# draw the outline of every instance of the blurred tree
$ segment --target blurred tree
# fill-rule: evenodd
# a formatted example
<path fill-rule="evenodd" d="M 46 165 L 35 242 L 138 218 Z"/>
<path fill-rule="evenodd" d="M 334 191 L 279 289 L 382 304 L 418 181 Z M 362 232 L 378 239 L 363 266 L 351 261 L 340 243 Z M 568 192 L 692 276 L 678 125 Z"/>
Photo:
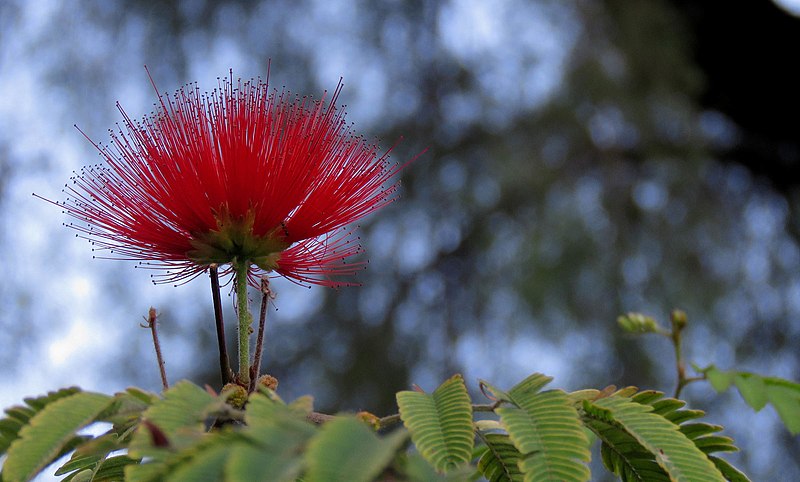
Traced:
<path fill-rule="evenodd" d="M 716 155 L 726 161 L 745 165 L 756 174 L 765 176 L 774 186 L 787 195 L 797 196 L 797 187 L 800 182 L 800 142 L 797 134 L 800 129 L 800 120 L 796 114 L 800 106 L 800 93 L 796 87 L 800 82 L 800 72 L 789 67 L 794 53 L 793 47 L 800 42 L 800 18 L 788 13 L 773 2 L 739 2 L 732 4 L 709 1 L 699 2 L 676 0 L 673 4 L 680 10 L 691 39 L 691 58 L 702 70 L 707 83 L 698 101 L 702 107 L 720 112 L 737 125 L 736 141 L 716 151 Z"/>

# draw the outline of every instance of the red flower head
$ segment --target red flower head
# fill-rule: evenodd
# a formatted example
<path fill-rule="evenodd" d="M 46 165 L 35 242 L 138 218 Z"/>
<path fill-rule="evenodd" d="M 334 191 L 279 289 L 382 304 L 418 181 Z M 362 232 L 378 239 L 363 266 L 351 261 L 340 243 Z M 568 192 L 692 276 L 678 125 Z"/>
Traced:
<path fill-rule="evenodd" d="M 362 249 L 346 226 L 392 201 L 397 184 L 390 179 L 404 167 L 388 163 L 389 150 L 381 155 L 378 146 L 353 133 L 335 104 L 342 87 L 341 82 L 328 102 L 271 90 L 264 81 L 236 82 L 225 78 L 214 92 L 201 94 L 196 86 L 179 89 L 172 98 L 159 94 L 159 108 L 140 123 L 132 121 L 120 106 L 124 128 L 111 135 L 111 146 L 96 145 L 106 164 L 84 168 L 66 187 L 67 201 L 58 204 L 83 224 L 71 224 L 99 249 L 108 249 L 117 258 L 139 260 L 144 266 L 168 269 L 153 280 L 171 282 L 191 279 L 213 264 L 250 263 L 252 280 L 266 272 L 274 272 L 298 282 L 337 287 L 356 283 L 339 277 L 352 275 L 363 267 L 364 262 L 344 263 Z"/>

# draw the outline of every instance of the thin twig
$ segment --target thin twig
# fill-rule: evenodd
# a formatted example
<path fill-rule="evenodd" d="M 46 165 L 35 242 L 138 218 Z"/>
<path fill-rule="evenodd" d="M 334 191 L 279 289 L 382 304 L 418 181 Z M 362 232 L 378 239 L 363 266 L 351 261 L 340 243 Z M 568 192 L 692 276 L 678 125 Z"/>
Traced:
<path fill-rule="evenodd" d="M 671 331 L 669 335 L 673 345 L 675 355 L 677 380 L 674 398 L 678 399 L 684 387 L 690 382 L 686 375 L 685 363 L 683 359 L 682 350 L 682 332 L 687 323 L 687 317 L 685 312 L 676 309 L 672 311 L 670 315 Z"/>
<path fill-rule="evenodd" d="M 318 412 L 311 412 L 306 415 L 306 419 L 312 423 L 319 425 L 334 419 L 337 418 L 333 415 L 326 414 Z"/>
<path fill-rule="evenodd" d="M 218 340 L 221 376 L 223 385 L 229 383 L 233 377 L 233 373 L 230 367 L 230 363 L 226 346 L 225 333 L 222 308 L 220 296 L 220 290 L 218 274 L 218 267 L 215 263 L 210 266 L 210 274 L 212 295 L 217 336 Z"/>
<path fill-rule="evenodd" d="M 490 404 L 473 404 L 472 407 L 473 412 L 493 412 L 497 408 L 504 403 L 503 400 L 498 400 Z"/>
<path fill-rule="evenodd" d="M 397 424 L 401 422 L 400 414 L 394 414 L 379 418 L 378 423 L 379 429 L 383 429 Z"/>
<path fill-rule="evenodd" d="M 251 367 L 251 378 L 249 390 L 251 392 L 255 390 L 255 386 L 259 377 L 263 350 L 263 344 L 265 333 L 266 317 L 267 307 L 270 299 L 274 299 L 274 295 L 269 287 L 269 278 L 264 275 L 261 279 L 262 302 L 261 300 L 259 325 L 256 342 L 253 365 Z"/>
<path fill-rule="evenodd" d="M 402 421 L 400 414 L 392 414 L 378 419 L 378 423 L 379 429 L 384 429 L 398 424 Z M 472 404 L 472 412 L 492 412 L 502 404 L 503 400 L 499 400 L 490 404 Z"/>
<path fill-rule="evenodd" d="M 155 307 L 150 307 L 147 320 L 147 325 L 141 325 L 142 327 L 149 328 L 151 331 L 156 355 L 161 377 L 163 389 L 167 390 L 169 387 L 165 370 L 165 363 L 162 356 L 157 330 L 157 313 Z"/>

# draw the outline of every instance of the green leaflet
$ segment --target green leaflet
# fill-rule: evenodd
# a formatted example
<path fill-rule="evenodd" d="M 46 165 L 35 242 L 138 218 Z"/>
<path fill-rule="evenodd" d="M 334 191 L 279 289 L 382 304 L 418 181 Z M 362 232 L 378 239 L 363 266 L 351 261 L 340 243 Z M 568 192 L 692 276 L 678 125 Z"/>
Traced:
<path fill-rule="evenodd" d="M 748 373 L 735 373 L 734 382 L 745 402 L 756 410 L 762 409 L 769 401 L 769 395 L 766 381 L 761 377 Z"/>
<path fill-rule="evenodd" d="M 120 456 L 109 457 L 101 462 L 92 479 L 93 482 L 97 482 L 106 481 L 110 482 L 122 480 L 124 479 L 124 470 L 126 466 L 138 464 L 139 460 L 131 458 L 125 455 L 118 455 Z"/>
<path fill-rule="evenodd" d="M 621 466 L 613 463 L 609 468 L 626 480 L 657 480 L 648 475 L 657 473 L 646 461 L 648 457 L 641 453 L 641 449 L 654 456 L 654 460 L 674 481 L 721 481 L 725 480 L 717 468 L 697 446 L 681 432 L 676 424 L 654 412 L 651 406 L 618 396 L 611 396 L 594 402 L 584 401 L 584 410 L 589 416 L 594 416 L 593 408 L 599 407 L 607 417 L 608 413 L 614 419 L 608 422 L 598 419 L 600 424 L 588 424 L 608 446 L 618 455 L 633 454 L 629 459 L 634 462 Z M 622 434 L 613 432 L 618 427 L 633 440 L 628 439 Z M 631 478 L 626 477 L 629 471 Z"/>
<path fill-rule="evenodd" d="M 732 384 L 736 386 L 744 401 L 756 411 L 761 410 L 767 403 L 771 403 L 786 427 L 794 435 L 800 434 L 800 384 L 787 380 L 775 377 L 763 377 L 759 375 L 747 372 L 719 370 L 712 365 L 706 368 L 697 370 L 703 373 L 717 392 L 722 392 L 728 389 Z"/>
<path fill-rule="evenodd" d="M 534 394 L 553 380 L 553 378 L 539 373 L 534 373 L 515 386 L 511 391 L 507 392 L 500 390 L 482 379 L 480 383 L 482 390 L 488 390 L 495 400 L 503 401 L 515 404 L 514 397 L 524 397 L 527 393 Z"/>
<path fill-rule="evenodd" d="M 162 481 L 173 465 L 184 459 L 194 460 L 196 446 L 206 438 L 205 422 L 213 411 L 221 407 L 225 403 L 219 398 L 213 396 L 198 386 L 186 381 L 181 381 L 163 393 L 163 398 L 156 401 L 142 413 L 142 421 L 138 426 L 129 445 L 129 456 L 136 458 L 147 458 L 145 463 L 129 465 L 124 468 L 125 479 L 131 481 Z"/>
<path fill-rule="evenodd" d="M 585 424 L 595 432 L 602 441 L 601 457 L 605 466 L 624 481 L 647 481 L 670 480 L 668 473 L 657 463 L 656 456 L 641 444 L 637 439 L 615 420 L 614 411 L 591 403 L 587 400 L 583 403 Z M 683 423 L 703 416 L 703 411 L 683 409 L 685 402 L 671 398 L 663 398 L 663 392 L 649 390 L 637 393 L 629 400 L 652 408 L 651 414 L 659 416 L 671 422 L 705 454 L 722 451 L 737 451 L 730 438 L 716 435 L 722 427 L 701 422 Z M 731 468 L 731 474 L 735 473 L 735 480 L 748 480 L 745 476 L 721 459 L 710 458 L 718 468 L 725 464 Z M 721 468 L 721 472 L 728 478 L 728 473 Z M 618 394 L 614 398 L 627 398 Z"/>
<path fill-rule="evenodd" d="M 213 429 L 209 432 L 199 429 L 197 420 L 202 420 L 217 407 L 218 401 L 212 397 L 203 396 L 196 386 L 181 388 L 179 393 L 168 394 L 159 410 L 149 410 L 145 415 L 155 415 L 154 419 L 162 422 L 165 434 L 171 442 L 168 448 L 150 449 L 154 460 L 142 465 L 126 467 L 125 472 L 128 480 L 135 481 L 229 480 L 234 481 L 295 481 L 304 469 L 303 453 L 309 439 L 317 432 L 316 428 L 305 420 L 305 409 L 310 407 L 310 400 L 302 400 L 289 408 L 273 394 L 269 396 L 259 393 L 251 395 L 245 415 L 246 425 L 235 424 Z M 190 407 L 193 415 L 184 417 L 179 424 L 171 412 L 174 407 L 165 410 L 163 404 Z M 173 440 L 182 440 L 183 447 L 175 448 Z M 171 417 L 172 423 L 163 424 L 165 414 Z"/>
<path fill-rule="evenodd" d="M 794 435 L 800 434 L 800 385 L 796 384 L 791 384 L 783 380 L 765 379 L 767 386 L 766 390 L 768 398 L 773 405 L 789 431 Z"/>
<path fill-rule="evenodd" d="M 417 452 L 410 452 L 401 458 L 401 465 L 404 474 L 409 481 L 418 482 L 440 481 L 444 479 L 441 474 L 437 473 L 435 469 Z"/>
<path fill-rule="evenodd" d="M 405 476 L 405 480 L 409 482 L 460 482 L 476 480 L 477 476 L 473 466 L 466 464 L 460 465 L 459 467 L 444 474 L 438 473 L 430 463 L 426 460 L 417 452 L 401 453 L 399 457 L 399 467 Z"/>
<path fill-rule="evenodd" d="M 240 443 L 229 455 L 224 469 L 227 480 L 255 482 L 291 482 L 297 479 L 303 468 L 302 452 L 303 447 L 299 445 L 293 445 L 294 440 L 287 445 L 281 445 L 280 434 L 276 434 L 273 441 L 268 445 L 258 446 Z"/>
<path fill-rule="evenodd" d="M 163 393 L 163 399 L 156 401 L 143 413 L 143 417 L 156 425 L 169 436 L 177 433 L 178 429 L 201 426 L 203 421 L 208 417 L 210 412 L 221 405 L 221 401 L 198 386 L 187 381 L 181 381 Z"/>
<path fill-rule="evenodd" d="M 173 449 L 179 449 L 193 445 L 201 434 L 205 431 L 203 423 L 212 410 L 220 406 L 224 403 L 198 386 L 186 381 L 181 381 L 165 392 L 162 399 L 152 404 L 142 415 L 147 424 L 141 424 L 138 429 L 130 444 L 131 456 L 135 457 L 150 456 L 157 456 L 161 450 L 153 447 L 153 441 L 160 435 L 165 436 L 167 445 Z"/>
<path fill-rule="evenodd" d="M 513 388 L 508 393 L 509 401 L 516 406 L 496 409 L 515 447 L 522 454 L 519 465 L 526 481 L 584 481 L 590 479 L 590 471 L 584 463 L 590 460 L 588 441 L 582 427 L 581 420 L 568 395 L 561 390 L 537 391 L 552 379 L 540 374 L 534 374 Z"/>
<path fill-rule="evenodd" d="M 40 397 L 23 399 L 27 406 L 15 406 L 5 409 L 6 417 L 0 420 L 0 455 L 4 454 L 13 441 L 19 437 L 19 430 L 28 423 L 33 415 L 51 403 L 74 394 L 80 392 L 80 389 L 76 387 L 71 387 L 56 391 Z"/>
<path fill-rule="evenodd" d="M 94 470 L 88 468 L 77 470 L 63 479 L 63 482 L 79 482 L 83 480 L 94 482 L 114 482 L 124 480 L 124 469 L 127 465 L 138 464 L 138 460 L 130 458 L 124 455 L 119 455 L 102 460 L 99 464 L 96 464 Z"/>
<path fill-rule="evenodd" d="M 112 397 L 96 393 L 79 392 L 48 404 L 32 417 L 27 424 L 20 429 L 19 438 L 12 442 L 8 450 L 8 457 L 3 466 L 3 480 L 7 482 L 24 481 L 30 480 L 45 467 L 51 463 L 66 450 L 74 448 L 76 440 L 75 433 L 95 420 L 97 416 L 105 410 L 112 401 Z"/>
<path fill-rule="evenodd" d="M 216 482 L 222 480 L 224 462 L 233 449 L 233 446 L 222 443 L 218 443 L 222 440 L 216 440 L 216 444 L 208 449 L 198 452 L 189 460 L 182 463 L 166 477 L 164 478 L 165 482 L 181 482 L 185 481 L 200 482 Z"/>
<path fill-rule="evenodd" d="M 305 412 L 311 410 L 311 399 L 304 396 L 287 406 L 278 400 L 259 393 L 251 395 L 245 417 L 247 425 L 240 433 L 251 443 L 239 443 L 231 453 L 225 467 L 225 474 L 229 480 L 238 480 L 272 482 L 295 481 L 304 467 L 303 451 L 309 439 L 317 432 L 316 428 L 305 420 Z"/>
<path fill-rule="evenodd" d="M 751 482 L 749 478 L 743 473 L 734 467 L 727 461 L 717 457 L 711 456 L 709 457 L 716 466 L 725 477 L 725 478 L 731 482 Z"/>
<path fill-rule="evenodd" d="M 431 394 L 408 391 L 398 392 L 396 396 L 401 418 L 411 434 L 412 440 L 421 454 L 440 472 L 447 472 L 470 460 L 474 442 L 471 402 L 461 375 L 455 375 L 444 383 Z"/>
<path fill-rule="evenodd" d="M 393 458 L 399 447 L 407 439 L 407 431 L 399 430 L 383 438 L 379 438 L 366 424 L 354 418 L 341 416 L 324 424 L 317 436 L 311 441 L 306 454 L 308 469 L 306 480 L 310 482 L 336 482 L 340 481 L 367 482 L 375 479 L 386 467 Z"/>
<path fill-rule="evenodd" d="M 285 427 L 307 438 L 314 434 L 314 426 L 305 421 L 305 415 L 313 409 L 311 397 L 301 397 L 287 405 L 273 394 L 255 393 L 250 396 L 246 409 L 245 422 L 248 428 L 246 432 L 251 435 L 272 428 Z"/>
<path fill-rule="evenodd" d="M 75 472 L 66 479 L 73 477 L 80 472 L 87 469 L 91 472 L 92 470 L 102 458 L 102 455 L 93 454 L 87 455 L 74 454 L 70 459 L 70 460 L 63 465 L 56 471 L 54 475 L 58 476 Z"/>
<path fill-rule="evenodd" d="M 160 399 L 158 395 L 142 391 L 135 388 L 128 388 L 126 391 L 115 394 L 114 401 L 110 406 L 108 410 L 99 416 L 98 420 L 114 424 L 113 433 L 122 434 L 127 430 L 136 425 L 141 417 L 142 413 L 151 405 Z"/>
<path fill-rule="evenodd" d="M 587 400 L 583 402 L 584 422 L 597 436 L 601 441 L 601 459 L 605 467 L 614 474 L 618 475 L 623 482 L 634 481 L 640 482 L 649 481 L 669 481 L 669 475 L 656 463 L 654 455 L 649 452 L 630 434 L 622 427 L 615 423 L 612 411 L 592 404 Z"/>
<path fill-rule="evenodd" d="M 490 482 L 518 482 L 523 480 L 523 475 L 518 465 L 521 455 L 509 438 L 507 434 L 489 433 L 490 434 L 479 434 L 486 446 L 478 461 L 478 471 Z"/>
<path fill-rule="evenodd" d="M 243 439 L 238 433 L 225 429 L 213 431 L 198 437 L 195 444 L 179 450 L 164 449 L 159 458 L 144 464 L 130 465 L 124 467 L 125 480 L 132 482 L 141 481 L 206 481 L 210 482 L 222 480 L 226 461 L 231 453 L 236 450 Z"/>
<path fill-rule="evenodd" d="M 164 464 L 158 463 L 147 463 L 143 464 L 133 464 L 129 465 L 124 468 L 124 480 L 131 482 L 154 481 L 159 481 L 163 480 L 166 468 Z"/>
<path fill-rule="evenodd" d="M 644 449 L 637 443 L 618 443 L 613 440 L 613 435 L 602 437 L 606 440 L 601 446 L 601 458 L 604 465 L 613 473 L 619 475 L 622 481 L 636 481 L 643 482 L 670 481 L 669 476 L 655 461 L 652 455 Z"/>
<path fill-rule="evenodd" d="M 56 476 L 68 474 L 64 481 L 80 480 L 88 474 L 91 480 L 122 480 L 124 465 L 138 463 L 139 459 L 132 459 L 125 456 L 106 458 L 112 452 L 126 448 L 144 410 L 148 408 L 149 404 L 158 399 L 156 395 L 143 392 L 137 389 L 129 389 L 124 392 L 117 393 L 108 408 L 95 419 L 99 421 L 114 423 L 112 428 L 105 433 L 83 443 L 77 448 L 70 459 L 55 472 Z"/>
<path fill-rule="evenodd" d="M 123 458 L 117 457 L 106 458 L 111 452 L 123 449 L 128 445 L 120 441 L 119 437 L 112 428 L 109 432 L 87 441 L 78 446 L 70 459 L 53 474 L 57 476 L 69 474 L 63 481 L 67 482 L 87 470 L 94 475 L 92 480 L 104 480 L 102 474 L 111 470 L 108 463 L 117 464 L 122 462 L 126 464 L 139 463 L 138 459 Z M 119 467 L 120 477 L 111 477 L 112 480 L 120 480 L 123 467 Z"/>

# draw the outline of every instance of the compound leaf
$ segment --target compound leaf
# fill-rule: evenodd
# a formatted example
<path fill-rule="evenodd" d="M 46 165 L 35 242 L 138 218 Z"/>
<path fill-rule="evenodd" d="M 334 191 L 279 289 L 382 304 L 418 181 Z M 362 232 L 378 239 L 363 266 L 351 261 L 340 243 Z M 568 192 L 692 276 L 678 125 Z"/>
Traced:
<path fill-rule="evenodd" d="M 517 482 L 523 480 L 523 475 L 518 465 L 521 455 L 509 438 L 507 434 L 492 433 L 488 434 L 480 434 L 486 446 L 478 461 L 478 471 L 490 482 Z"/>
<path fill-rule="evenodd" d="M 6 417 L 0 420 L 0 456 L 6 452 L 13 441 L 19 438 L 19 430 L 28 423 L 33 416 L 49 404 L 61 399 L 79 393 L 80 389 L 76 387 L 71 387 L 56 391 L 40 397 L 23 399 L 27 406 L 15 406 L 5 409 Z"/>
<path fill-rule="evenodd" d="M 211 410 L 222 404 L 220 400 L 198 386 L 186 381 L 181 381 L 163 393 L 163 399 L 158 400 L 143 412 L 142 416 L 145 422 L 140 425 L 130 445 L 132 455 L 136 457 L 155 454 L 151 450 L 153 446 L 168 446 L 173 449 L 191 446 L 204 431 L 204 422 Z M 166 439 L 155 442 L 162 437 Z"/>
<path fill-rule="evenodd" d="M 408 391 L 401 391 L 396 394 L 401 418 L 418 450 L 439 472 L 447 472 L 470 460 L 474 443 L 474 439 L 471 402 L 461 375 L 456 375 L 445 382 L 431 394 Z"/>
<path fill-rule="evenodd" d="M 239 443 L 229 456 L 225 469 L 227 480 L 238 480 L 272 482 L 293 481 L 297 479 L 305 465 L 302 458 L 303 450 L 310 438 L 317 432 L 314 426 L 305 420 L 305 414 L 293 404 L 289 406 L 278 400 L 261 393 L 255 393 L 250 396 L 245 417 L 247 425 L 240 433 L 251 443 Z"/>
<path fill-rule="evenodd" d="M 753 373 L 736 371 L 723 371 L 713 365 L 700 370 L 718 393 L 724 391 L 734 383 L 745 402 L 757 411 L 763 408 L 767 403 L 771 403 L 786 427 L 794 435 L 800 433 L 800 383 L 795 382 L 775 377 L 764 377 Z"/>
<path fill-rule="evenodd" d="M 509 391 L 512 401 L 517 406 L 496 409 L 514 445 L 521 454 L 519 465 L 526 481 L 582 481 L 590 479 L 590 471 L 584 463 L 590 461 L 590 453 L 588 449 L 588 440 L 584 432 L 578 413 L 567 394 L 559 389 L 536 393 L 550 378 L 536 374 L 530 377 Z"/>
<path fill-rule="evenodd" d="M 375 479 L 386 467 L 393 458 L 399 447 L 407 438 L 406 430 L 399 430 L 386 437 L 380 438 L 364 423 L 352 417 L 341 416 L 324 424 L 317 436 L 312 439 L 306 453 L 306 462 L 308 467 L 307 480 L 311 482 L 335 482 L 340 481 L 367 482 Z"/>
<path fill-rule="evenodd" d="M 607 409 L 612 417 L 612 421 L 601 421 L 605 426 L 624 431 L 630 438 L 608 431 L 596 430 L 596 424 L 588 424 L 606 443 L 612 434 L 609 445 L 617 455 L 621 455 L 624 460 L 635 461 L 635 464 L 628 463 L 622 466 L 612 463 L 611 469 L 626 480 L 627 472 L 637 472 L 631 480 L 649 480 L 650 475 L 641 472 L 645 470 L 656 472 L 645 460 L 649 457 L 641 451 L 651 454 L 656 464 L 668 474 L 670 480 L 681 481 L 706 480 L 711 481 L 724 481 L 723 475 L 702 451 L 680 431 L 678 426 L 663 416 L 653 412 L 653 407 L 627 398 L 614 396 L 591 402 L 585 401 L 584 405 L 593 405 Z M 673 402 L 669 406 L 676 406 Z"/>
<path fill-rule="evenodd" d="M 91 423 L 112 402 L 112 397 L 90 392 L 79 392 L 53 402 L 46 405 L 30 419 L 28 424 L 20 429 L 18 439 L 14 440 L 8 450 L 7 459 L 3 466 L 3 480 L 9 482 L 30 480 L 45 467 L 65 452 L 74 448 L 82 439 L 76 439 L 76 432 Z"/>

